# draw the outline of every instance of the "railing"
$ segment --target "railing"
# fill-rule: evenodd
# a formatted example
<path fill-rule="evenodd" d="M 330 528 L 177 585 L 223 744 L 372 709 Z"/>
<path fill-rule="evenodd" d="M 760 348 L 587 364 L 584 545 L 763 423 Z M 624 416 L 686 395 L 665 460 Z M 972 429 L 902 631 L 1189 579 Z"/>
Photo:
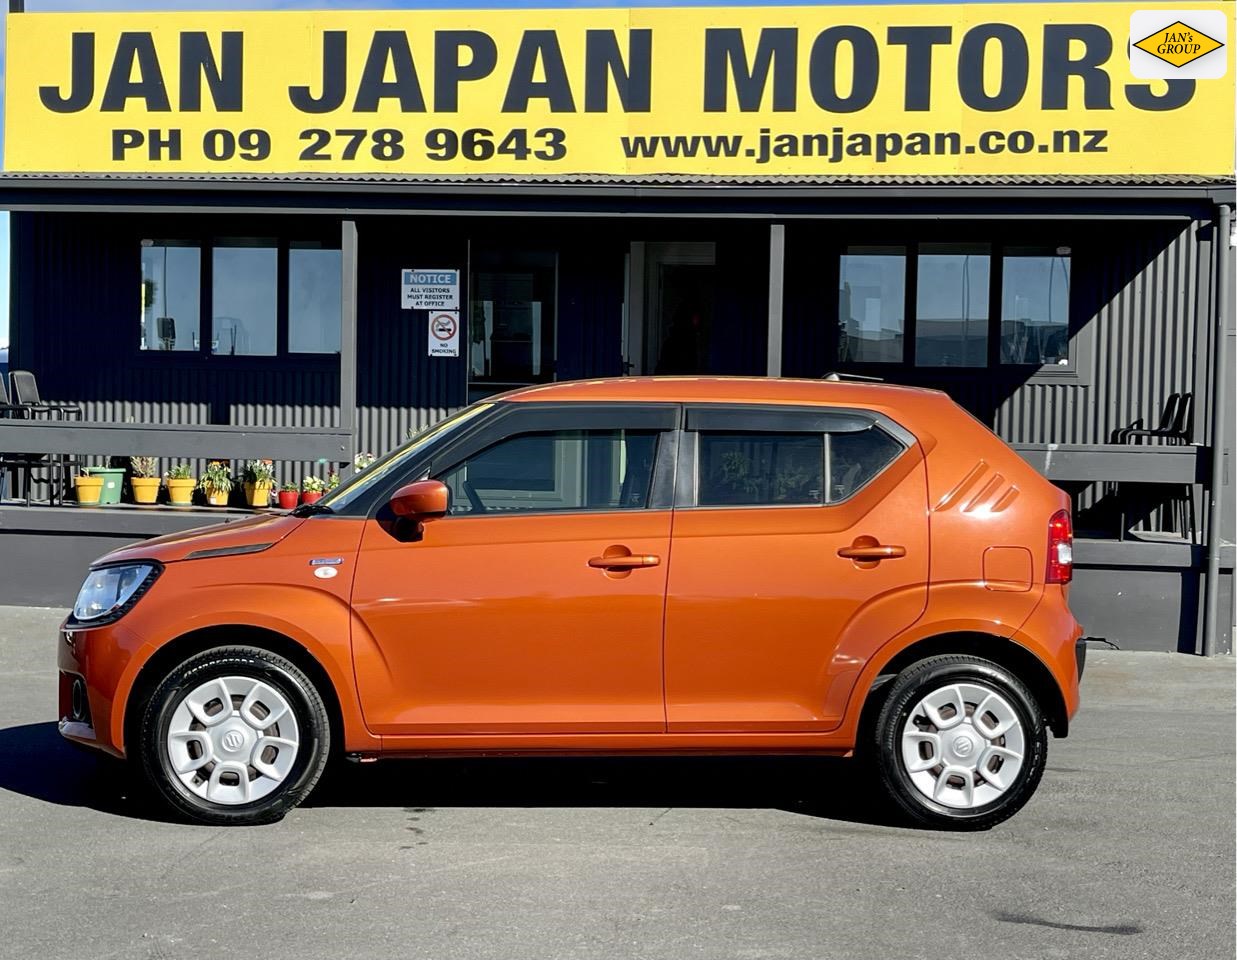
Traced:
<path fill-rule="evenodd" d="M 347 463 L 352 461 L 354 443 L 351 431 L 337 428 L 311 428 L 299 427 L 121 423 L 62 420 L 4 420 L 0 421 L 0 450 L 36 454 L 156 456 L 230 460 L 259 459 Z"/>

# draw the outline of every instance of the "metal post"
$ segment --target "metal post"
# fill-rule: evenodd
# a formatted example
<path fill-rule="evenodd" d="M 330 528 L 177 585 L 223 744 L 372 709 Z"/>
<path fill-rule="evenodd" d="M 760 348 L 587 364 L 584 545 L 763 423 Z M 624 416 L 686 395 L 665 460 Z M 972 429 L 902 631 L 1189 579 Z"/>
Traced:
<path fill-rule="evenodd" d="M 783 331 L 783 301 L 785 246 L 785 228 L 783 224 L 771 224 L 770 233 L 767 368 L 767 377 L 780 377 L 782 373 Z"/>
<path fill-rule="evenodd" d="M 1221 493 L 1224 473 L 1224 454 L 1228 439 L 1226 435 L 1227 421 L 1226 396 L 1228 391 L 1229 309 L 1232 292 L 1232 266 L 1233 252 L 1230 246 L 1231 206 L 1221 204 L 1216 227 L 1215 245 L 1219 256 L 1216 287 L 1216 322 L 1212 384 L 1211 474 L 1208 494 L 1209 501 L 1203 642 L 1203 656 L 1215 656 L 1217 644 L 1223 500 Z"/>
<path fill-rule="evenodd" d="M 357 440 L 357 293 L 357 267 L 358 245 L 356 223 L 346 219 L 341 225 L 341 330 L 340 353 L 340 428 L 346 431 L 351 438 L 350 448 L 347 452 L 349 469 L 355 455 Z"/>

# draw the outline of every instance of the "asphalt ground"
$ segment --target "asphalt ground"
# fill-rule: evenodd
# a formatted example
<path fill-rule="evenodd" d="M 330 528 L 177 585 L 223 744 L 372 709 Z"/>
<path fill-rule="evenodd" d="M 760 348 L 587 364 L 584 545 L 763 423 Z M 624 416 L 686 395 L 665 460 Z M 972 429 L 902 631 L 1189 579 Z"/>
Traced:
<path fill-rule="evenodd" d="M 133 789 L 124 767 L 72 749 L 56 735 L 55 627 L 59 611 L 0 607 L 0 958 L 75 958 L 314 960 L 318 958 L 494 958 L 500 960 L 567 958 L 792 958 L 796 960 L 924 958 L 1217 958 L 1234 957 L 1234 659 L 1092 651 L 1084 683 L 1084 705 L 1068 740 L 1051 742 L 1046 775 L 1036 796 L 1015 819 L 980 835 L 934 832 L 899 827 L 844 760 L 692 758 L 391 761 L 341 769 L 309 803 L 276 825 L 251 829 L 191 827 L 168 821 Z"/>

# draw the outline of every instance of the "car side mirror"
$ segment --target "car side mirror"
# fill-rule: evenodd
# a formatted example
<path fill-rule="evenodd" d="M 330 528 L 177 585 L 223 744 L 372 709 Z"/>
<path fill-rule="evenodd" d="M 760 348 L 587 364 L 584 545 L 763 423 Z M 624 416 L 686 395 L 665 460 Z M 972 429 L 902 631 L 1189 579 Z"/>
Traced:
<path fill-rule="evenodd" d="M 449 505 L 449 490 L 440 480 L 424 479 L 405 485 L 396 491 L 390 501 L 390 509 L 396 516 L 422 522 L 439 519 L 447 513 Z"/>

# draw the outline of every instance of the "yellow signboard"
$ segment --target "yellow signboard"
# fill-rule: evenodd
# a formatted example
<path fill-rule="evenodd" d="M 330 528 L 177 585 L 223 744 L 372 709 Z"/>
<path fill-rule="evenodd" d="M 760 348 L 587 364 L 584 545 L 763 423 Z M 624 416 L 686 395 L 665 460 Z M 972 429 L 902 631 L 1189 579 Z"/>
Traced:
<path fill-rule="evenodd" d="M 8 17 L 5 168 L 12 171 L 458 175 L 681 174 L 735 176 L 1234 174 L 1234 70 L 1219 80 L 1138 80 L 1129 69 L 1131 3 L 946 3 L 923 5 L 343 12 L 19 14 Z M 1201 2 L 1192 8 L 1232 11 L 1232 2 Z"/>

